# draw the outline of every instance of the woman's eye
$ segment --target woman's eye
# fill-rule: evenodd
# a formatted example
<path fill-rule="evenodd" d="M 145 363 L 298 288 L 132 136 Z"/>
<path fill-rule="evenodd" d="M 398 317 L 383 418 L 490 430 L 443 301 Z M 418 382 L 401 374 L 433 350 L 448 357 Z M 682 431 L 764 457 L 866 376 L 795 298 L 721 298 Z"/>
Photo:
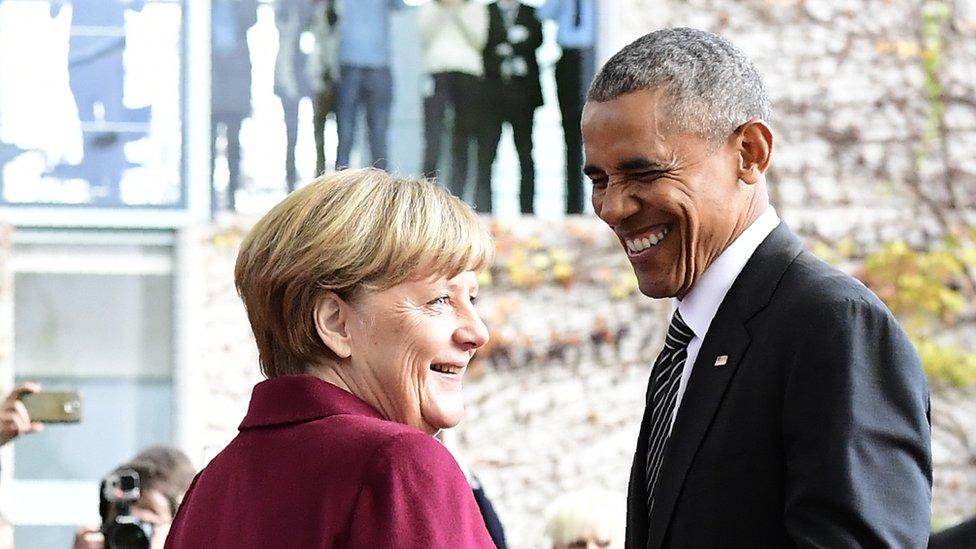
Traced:
<path fill-rule="evenodd" d="M 470 296 L 469 297 L 470 303 L 475 304 L 477 301 L 477 297 L 476 295 L 472 295 Z"/>
<path fill-rule="evenodd" d="M 445 296 L 440 296 L 428 302 L 428 305 L 433 306 L 437 306 L 446 304 L 449 300 L 449 296 L 443 295 Z"/>

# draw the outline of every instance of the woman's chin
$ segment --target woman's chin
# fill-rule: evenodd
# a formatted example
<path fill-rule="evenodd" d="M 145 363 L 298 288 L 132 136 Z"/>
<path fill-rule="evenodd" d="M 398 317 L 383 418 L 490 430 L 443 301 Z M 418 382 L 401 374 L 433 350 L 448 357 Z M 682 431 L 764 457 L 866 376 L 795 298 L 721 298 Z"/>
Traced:
<path fill-rule="evenodd" d="M 435 405 L 421 411 L 424 422 L 435 430 L 447 429 L 452 428 L 459 424 L 463 418 L 464 414 L 464 408 L 459 395 L 456 398 L 452 397 L 442 397 Z"/>

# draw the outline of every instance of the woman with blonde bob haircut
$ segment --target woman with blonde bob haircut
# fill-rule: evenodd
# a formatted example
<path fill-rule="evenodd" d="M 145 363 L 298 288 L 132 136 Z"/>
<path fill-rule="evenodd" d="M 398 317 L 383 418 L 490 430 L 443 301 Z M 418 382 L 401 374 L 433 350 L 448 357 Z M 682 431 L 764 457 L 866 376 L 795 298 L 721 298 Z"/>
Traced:
<path fill-rule="evenodd" d="M 475 351 L 487 342 L 488 333 L 473 304 L 478 291 L 476 272 L 490 265 L 494 248 L 489 232 L 472 210 L 433 181 L 397 178 L 375 168 L 325 175 L 290 195 L 263 217 L 243 240 L 234 275 L 257 342 L 262 372 L 268 379 L 256 385 L 238 436 L 200 473 L 185 498 L 167 539 L 167 547 L 493 547 L 468 484 L 452 456 L 432 435 L 457 424 L 464 415 L 460 381 Z"/>

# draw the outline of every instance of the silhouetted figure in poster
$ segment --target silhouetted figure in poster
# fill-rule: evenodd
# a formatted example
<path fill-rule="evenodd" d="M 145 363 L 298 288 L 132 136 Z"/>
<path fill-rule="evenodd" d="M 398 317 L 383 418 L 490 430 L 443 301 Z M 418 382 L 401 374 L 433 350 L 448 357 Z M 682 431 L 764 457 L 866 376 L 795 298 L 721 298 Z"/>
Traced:
<path fill-rule="evenodd" d="M 484 51 L 485 80 L 484 87 L 486 104 L 484 109 L 483 134 L 480 145 L 477 194 L 475 200 L 477 211 L 492 212 L 492 170 L 504 122 L 511 124 L 521 172 L 520 195 L 520 211 L 524 214 L 534 214 L 535 170 L 532 154 L 533 146 L 534 110 L 543 104 L 536 53 L 543 41 L 542 26 L 536 17 L 535 9 L 516 0 L 500 0 L 489 5 L 489 24 L 488 41 Z"/>
<path fill-rule="evenodd" d="M 302 51 L 300 42 L 302 33 L 311 30 L 314 14 L 313 0 L 275 0 L 275 22 L 279 36 L 279 46 L 274 69 L 274 93 L 281 101 L 286 129 L 286 158 L 285 162 L 286 182 L 288 192 L 293 191 L 298 177 L 295 159 L 295 149 L 297 142 L 299 119 L 299 106 L 302 98 L 311 96 L 312 92 L 306 71 L 309 56 Z"/>
<path fill-rule="evenodd" d="M 337 109 L 338 146 L 336 168 L 348 167 L 355 138 L 360 110 L 365 110 L 367 129 L 372 166 L 385 169 L 388 161 L 387 150 L 387 132 L 393 99 L 393 83 L 390 65 L 390 45 L 389 26 L 390 12 L 406 7 L 404 0 L 350 0 L 342 2 L 340 13 L 342 19 L 339 42 L 340 81 L 338 86 Z"/>
<path fill-rule="evenodd" d="M 315 38 L 315 47 L 309 59 L 307 69 L 311 83 L 313 104 L 313 127 L 316 150 L 316 177 L 325 172 L 326 166 L 325 143 L 324 135 L 326 123 L 329 113 L 335 113 L 336 93 L 339 77 L 338 52 L 338 18 L 336 10 L 336 0 L 313 0 L 314 12 L 312 31 Z"/>
<path fill-rule="evenodd" d="M 257 22 L 257 0 L 213 0 L 211 13 L 212 35 L 212 95 L 211 118 L 211 172 L 212 176 L 216 153 L 216 142 L 219 130 L 223 129 L 226 137 L 226 156 L 228 167 L 227 208 L 233 212 L 236 208 L 236 192 L 239 187 L 241 158 L 240 133 L 243 120 L 249 116 L 251 111 L 251 69 L 250 52 L 247 41 L 247 30 Z M 217 198 L 214 185 L 212 182 L 212 208 L 217 209 Z"/>
<path fill-rule="evenodd" d="M 445 133 L 448 110 L 453 111 L 453 127 L 450 132 L 451 156 L 449 177 L 440 176 L 453 194 L 463 198 L 468 176 L 469 153 L 472 145 L 476 144 L 478 131 L 478 114 L 481 109 L 481 78 L 484 71 L 482 53 L 487 39 L 488 23 L 487 9 L 482 3 L 469 0 L 435 0 L 419 7 L 418 17 L 429 87 L 424 102 L 424 121 L 425 139 L 423 169 L 425 176 L 434 177 L 441 159 L 441 146 Z"/>
<path fill-rule="evenodd" d="M 60 178 L 83 178 L 91 184 L 94 203 L 120 204 L 119 184 L 125 170 L 134 166 L 125 159 L 124 146 L 126 142 L 145 137 L 148 133 L 150 107 L 130 109 L 123 105 L 124 68 L 123 59 L 126 44 L 125 29 L 125 10 L 141 11 L 144 0 L 53 0 L 50 7 L 50 15 L 57 18 L 65 4 L 71 4 L 72 15 L 68 56 L 69 85 L 76 104 L 83 137 L 83 158 L 79 165 L 61 164 L 52 170 L 50 174 Z"/>
<path fill-rule="evenodd" d="M 585 93 L 594 75 L 595 65 L 594 53 L 597 30 L 597 9 L 596 0 L 548 0 L 537 10 L 539 20 L 555 20 L 558 24 L 557 41 L 563 52 L 555 67 L 556 90 L 560 109 L 566 149 L 566 214 L 577 214 L 583 212 L 582 137 L 580 127 Z"/>

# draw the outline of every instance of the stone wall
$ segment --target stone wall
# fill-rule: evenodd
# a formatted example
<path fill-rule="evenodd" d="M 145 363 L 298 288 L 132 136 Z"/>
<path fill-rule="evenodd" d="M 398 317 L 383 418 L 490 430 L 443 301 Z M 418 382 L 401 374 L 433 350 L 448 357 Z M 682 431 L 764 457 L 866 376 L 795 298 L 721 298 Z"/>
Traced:
<path fill-rule="evenodd" d="M 869 248 L 881 238 L 922 240 L 969 215 L 970 222 L 976 203 L 976 44 L 976 11 L 971 0 L 690 0 L 679 2 L 652 0 L 617 0 L 605 3 L 609 13 L 604 55 L 646 32 L 667 26 L 693 26 L 726 36 L 753 60 L 766 82 L 773 104 L 774 155 L 769 175 L 774 203 L 802 232 L 834 241 L 847 235 L 863 248 Z M 935 210 L 949 211 L 947 218 Z"/>
<path fill-rule="evenodd" d="M 659 349 L 670 308 L 667 302 L 648 299 L 638 294 L 630 268 L 612 235 L 599 220 L 589 217 L 556 222 L 526 219 L 508 224 L 492 223 L 501 254 L 490 279 L 484 279 L 479 308 L 489 324 L 493 341 L 471 368 L 465 384 L 466 419 L 456 431 L 457 455 L 480 477 L 494 501 L 514 547 L 543 547 L 544 510 L 555 497 L 573 489 L 601 487 L 624 496 L 650 367 Z M 245 314 L 232 285 L 233 264 L 240 239 L 250 221 L 228 219 L 220 224 L 188 230 L 183 239 L 184 274 L 185 314 L 192 327 L 185 359 L 186 383 L 192 386 L 183 407 L 205 406 L 206 414 L 184 416 L 185 444 L 191 455 L 214 454 L 233 436 L 245 410 L 251 387 L 259 378 L 256 352 Z M 969 435 L 976 424 L 976 401 L 971 390 L 933 387 L 935 474 L 934 513 L 939 524 L 948 524 L 976 510 L 976 440 Z"/>

